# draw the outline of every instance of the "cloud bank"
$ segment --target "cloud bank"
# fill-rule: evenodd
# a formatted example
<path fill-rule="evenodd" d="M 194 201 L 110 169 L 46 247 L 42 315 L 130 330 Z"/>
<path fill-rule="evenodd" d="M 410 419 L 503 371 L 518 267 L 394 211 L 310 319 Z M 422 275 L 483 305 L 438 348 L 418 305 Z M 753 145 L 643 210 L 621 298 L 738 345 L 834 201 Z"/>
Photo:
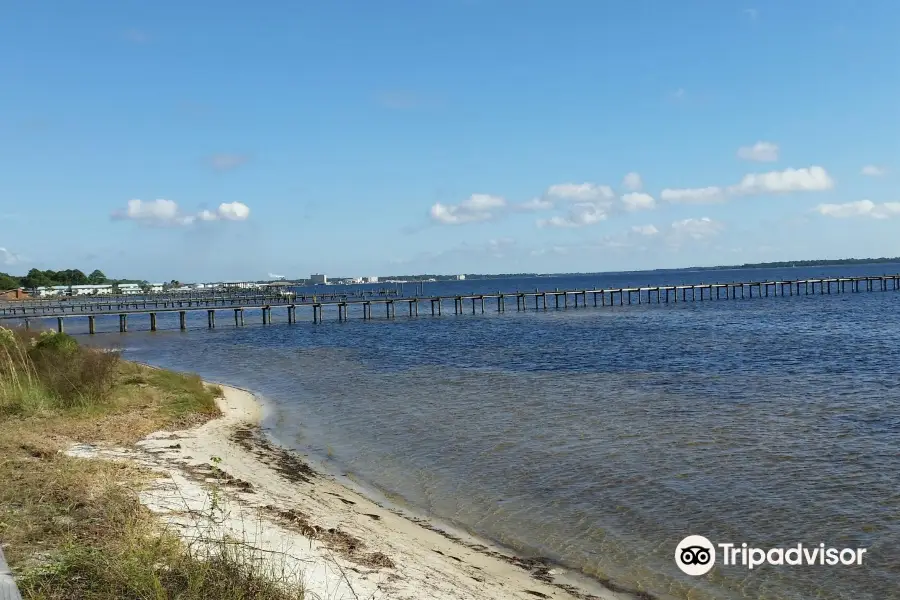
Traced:
<path fill-rule="evenodd" d="M 150 201 L 143 201 L 139 199 L 133 199 L 128 201 L 126 209 L 114 211 L 111 216 L 113 220 L 129 220 L 149 225 L 167 227 L 180 227 L 192 225 L 198 221 L 243 221 L 249 218 L 250 210 L 248 206 L 239 202 L 221 203 L 215 211 L 203 210 L 195 214 L 186 214 L 182 212 L 177 203 L 171 200 L 161 199 Z"/>

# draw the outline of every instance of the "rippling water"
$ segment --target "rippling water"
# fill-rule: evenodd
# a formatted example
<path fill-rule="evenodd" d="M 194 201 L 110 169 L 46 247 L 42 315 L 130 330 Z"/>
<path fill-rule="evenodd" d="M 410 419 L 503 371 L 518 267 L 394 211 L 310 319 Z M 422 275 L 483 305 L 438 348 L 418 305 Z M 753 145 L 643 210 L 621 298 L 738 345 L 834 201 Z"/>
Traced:
<path fill-rule="evenodd" d="M 217 330 L 206 330 L 202 312 L 191 331 L 140 332 L 95 336 L 93 340 L 123 345 L 132 359 L 198 372 L 209 378 L 251 388 L 275 404 L 270 426 L 275 437 L 316 457 L 328 468 L 380 489 L 386 496 L 525 553 L 550 557 L 573 568 L 666 598 L 899 598 L 900 580 L 900 394 L 897 389 L 900 328 L 900 291 L 615 307 L 460 315 L 403 317 L 399 306 L 396 320 L 284 324 L 236 329 L 223 319 Z M 718 567 L 707 577 L 687 578 L 671 560 L 676 543 L 688 533 L 761 547 L 803 544 L 869 548 L 863 567 Z M 867 267 L 661 274 L 625 274 L 600 277 L 455 283 L 443 287 L 450 292 L 627 285 L 899 272 L 900 265 Z M 159 326 L 178 326 L 166 316 Z M 442 292 L 435 283 L 428 295 Z"/>

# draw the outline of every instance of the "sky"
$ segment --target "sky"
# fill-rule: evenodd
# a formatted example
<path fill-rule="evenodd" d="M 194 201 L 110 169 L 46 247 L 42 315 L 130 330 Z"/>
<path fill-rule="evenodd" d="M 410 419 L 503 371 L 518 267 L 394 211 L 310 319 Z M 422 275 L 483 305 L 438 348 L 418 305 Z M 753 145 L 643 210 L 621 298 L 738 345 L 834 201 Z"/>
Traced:
<path fill-rule="evenodd" d="M 595 272 L 805 259 L 900 255 L 900 4 L 894 0 L 556 0 L 331 0 L 327 2 L 174 0 L 90 2 L 8 0 L 0 11 L 0 271 L 22 274 L 29 269 L 99 268 L 112 277 L 181 281 L 265 279 L 268 274 L 350 276 L 428 273 Z"/>

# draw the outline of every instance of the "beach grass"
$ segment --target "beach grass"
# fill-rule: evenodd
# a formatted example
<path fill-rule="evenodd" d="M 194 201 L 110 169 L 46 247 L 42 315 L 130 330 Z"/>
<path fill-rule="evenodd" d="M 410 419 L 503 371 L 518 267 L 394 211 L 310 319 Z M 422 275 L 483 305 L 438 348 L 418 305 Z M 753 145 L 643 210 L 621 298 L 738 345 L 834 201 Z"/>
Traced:
<path fill-rule="evenodd" d="M 0 541 L 24 598 L 113 600 L 118 598 L 245 599 L 303 599 L 303 591 L 273 579 L 245 555 L 247 550 L 229 540 L 212 541 L 212 552 L 195 553 L 174 533 L 165 530 L 139 500 L 139 492 L 154 476 L 129 462 L 76 458 L 62 452 L 75 443 L 100 443 L 128 447 L 153 431 L 178 429 L 200 424 L 220 414 L 215 402 L 223 390 L 204 383 L 199 377 L 150 368 L 121 360 L 119 354 L 85 347 L 68 335 L 49 332 L 38 334 L 0 328 Z"/>

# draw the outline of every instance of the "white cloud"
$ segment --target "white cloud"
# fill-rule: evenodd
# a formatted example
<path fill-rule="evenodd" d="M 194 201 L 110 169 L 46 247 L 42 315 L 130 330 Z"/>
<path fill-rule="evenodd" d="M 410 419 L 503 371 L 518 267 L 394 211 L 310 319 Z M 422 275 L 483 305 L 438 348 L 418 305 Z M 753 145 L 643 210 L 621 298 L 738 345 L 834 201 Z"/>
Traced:
<path fill-rule="evenodd" d="M 900 216 L 900 202 L 889 202 L 877 204 L 867 199 L 841 204 L 820 204 L 813 210 L 824 216 L 839 218 L 868 217 L 878 219 L 884 219 L 897 216 Z"/>
<path fill-rule="evenodd" d="M 220 204 L 216 212 L 221 220 L 241 221 L 246 220 L 249 216 L 250 210 L 248 206 L 239 202 L 233 202 Z"/>
<path fill-rule="evenodd" d="M 741 182 L 729 188 L 731 194 L 742 195 L 792 192 L 797 191 L 825 191 L 834 188 L 834 182 L 825 169 L 819 166 L 810 166 L 812 167 L 797 169 L 789 168 L 782 171 L 774 171 L 766 173 L 745 175 Z"/>
<path fill-rule="evenodd" d="M 205 221 L 227 220 L 238 221 L 246 220 L 249 216 L 250 210 L 248 206 L 240 202 L 222 203 L 215 212 L 203 210 L 195 215 L 182 213 L 176 202 L 165 199 L 159 199 L 152 201 L 143 201 L 139 199 L 133 199 L 128 201 L 126 209 L 114 211 L 111 217 L 116 220 L 131 220 L 158 226 L 185 226 L 193 224 L 198 220 Z"/>
<path fill-rule="evenodd" d="M 717 186 L 710 186 L 702 188 L 663 189 L 660 194 L 660 198 L 668 202 L 686 204 L 705 204 L 721 202 L 725 200 L 725 190 Z"/>
<path fill-rule="evenodd" d="M 545 192 L 543 199 L 554 204 L 561 202 L 570 203 L 564 216 L 559 215 L 537 221 L 538 227 L 576 228 L 594 224 L 606 220 L 613 209 L 615 194 L 611 187 L 588 182 L 583 183 L 567 183 L 552 185 Z"/>
<path fill-rule="evenodd" d="M 527 211 L 534 211 L 549 210 L 554 208 L 554 203 L 548 200 L 541 198 L 534 198 L 516 206 L 517 209 Z"/>
<path fill-rule="evenodd" d="M 768 194 L 807 191 L 824 191 L 832 189 L 835 185 L 834 181 L 825 169 L 819 166 L 812 166 L 807 168 L 794 169 L 790 168 L 780 171 L 745 175 L 739 183 L 725 188 L 711 186 L 702 188 L 668 189 L 661 190 L 660 198 L 670 203 L 698 204 L 719 203 L 731 196 Z"/>
<path fill-rule="evenodd" d="M 545 193 L 545 197 L 561 200 L 581 202 L 596 202 L 614 199 L 615 194 L 609 186 L 586 182 L 581 184 L 571 183 L 566 183 L 553 185 L 549 187 Z"/>
<path fill-rule="evenodd" d="M 629 172 L 623 179 L 622 186 L 629 191 L 636 192 L 641 190 L 643 186 L 642 178 L 639 173 L 635 172 Z"/>
<path fill-rule="evenodd" d="M 632 232 L 645 236 L 650 236 L 656 235 L 660 232 L 654 225 L 650 224 L 649 225 L 633 226 L 631 229 Z"/>
<path fill-rule="evenodd" d="M 194 222 L 195 216 L 182 215 L 176 202 L 165 199 L 159 199 L 151 201 L 143 201 L 139 199 L 133 199 L 128 201 L 126 209 L 122 211 L 117 211 L 112 214 L 114 219 L 123 220 L 132 220 L 155 225 L 188 225 Z"/>
<path fill-rule="evenodd" d="M 722 223 L 713 220 L 707 217 L 701 218 L 689 218 L 673 222 L 671 225 L 671 236 L 674 241 L 680 241 L 685 238 L 689 238 L 693 240 L 701 240 L 718 235 L 724 227 Z"/>
<path fill-rule="evenodd" d="M 4 247 L 0 247 L 0 264 L 7 265 L 7 266 L 14 265 L 20 262 L 19 256 L 11 251 Z"/>
<path fill-rule="evenodd" d="M 543 248 L 535 249 L 531 250 L 529 254 L 532 256 L 541 256 L 549 254 L 560 255 L 565 255 L 569 254 L 569 248 L 565 246 L 556 245 L 548 248 Z"/>
<path fill-rule="evenodd" d="M 208 161 L 211 167 L 218 171 L 228 171 L 233 170 L 245 164 L 249 161 L 249 157 L 245 155 L 233 154 L 217 154 L 209 157 Z"/>
<path fill-rule="evenodd" d="M 496 217 L 507 205 L 506 201 L 501 197 L 485 194 L 472 194 L 469 198 L 457 205 L 446 205 L 438 202 L 431 207 L 430 213 L 431 219 L 442 224 L 454 225 L 489 220 Z"/>
<path fill-rule="evenodd" d="M 738 157 L 745 160 L 760 162 L 773 162 L 778 160 L 779 153 L 779 149 L 778 145 L 771 142 L 759 141 L 751 146 L 745 146 L 738 149 L 737 154 Z"/>
<path fill-rule="evenodd" d="M 637 192 L 632 192 L 622 196 L 621 200 L 627 210 L 631 211 L 642 210 L 649 210 L 655 208 L 656 204 L 655 199 L 649 194 Z"/>
<path fill-rule="evenodd" d="M 577 203 L 572 206 L 565 216 L 554 216 L 548 219 L 539 220 L 537 223 L 539 227 L 574 228 L 590 225 L 606 220 L 609 217 L 606 208 L 594 203 Z"/>
<path fill-rule="evenodd" d="M 876 177 L 885 175 L 887 171 L 883 168 L 875 165 L 865 165 L 861 170 L 861 174 L 867 176 Z"/>

